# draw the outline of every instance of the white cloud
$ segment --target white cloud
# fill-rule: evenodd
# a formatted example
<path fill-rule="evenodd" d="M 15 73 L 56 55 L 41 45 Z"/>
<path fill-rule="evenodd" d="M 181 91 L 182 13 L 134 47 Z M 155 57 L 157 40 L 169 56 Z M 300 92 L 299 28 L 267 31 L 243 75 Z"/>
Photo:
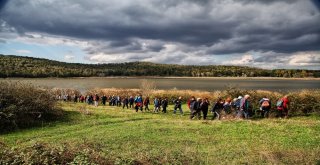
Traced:
<path fill-rule="evenodd" d="M 71 54 L 66 54 L 64 57 L 64 59 L 70 61 L 70 60 L 74 60 L 75 56 Z"/>
<path fill-rule="evenodd" d="M 28 54 L 33 53 L 29 50 L 16 50 L 17 53 L 22 54 Z"/>
<path fill-rule="evenodd" d="M 309 66 L 316 65 L 320 66 L 320 53 L 312 52 L 302 52 L 304 53 L 299 53 L 290 57 L 288 63 L 289 65 L 294 66 Z"/>
<path fill-rule="evenodd" d="M 36 44 L 41 45 L 59 45 L 72 46 L 76 46 L 84 49 L 88 47 L 92 44 L 87 41 L 86 41 L 79 39 L 71 38 L 63 36 L 59 36 L 46 34 L 36 33 L 26 33 L 23 35 L 18 36 L 14 39 L 12 40 L 19 42 Z"/>
<path fill-rule="evenodd" d="M 247 65 L 254 64 L 254 59 L 252 55 L 246 54 L 248 55 L 244 55 L 239 58 L 238 57 L 229 61 L 222 62 L 225 64 L 228 65 Z"/>

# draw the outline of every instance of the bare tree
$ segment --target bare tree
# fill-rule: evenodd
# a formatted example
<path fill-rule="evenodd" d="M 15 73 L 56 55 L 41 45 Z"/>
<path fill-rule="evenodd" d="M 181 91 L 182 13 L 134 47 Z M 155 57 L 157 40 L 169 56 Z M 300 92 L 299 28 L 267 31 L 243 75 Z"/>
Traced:
<path fill-rule="evenodd" d="M 140 89 L 142 94 L 145 96 L 149 97 L 151 93 L 155 90 L 156 90 L 156 85 L 155 81 L 151 80 L 149 80 L 143 79 L 142 81 L 141 79 Z"/>

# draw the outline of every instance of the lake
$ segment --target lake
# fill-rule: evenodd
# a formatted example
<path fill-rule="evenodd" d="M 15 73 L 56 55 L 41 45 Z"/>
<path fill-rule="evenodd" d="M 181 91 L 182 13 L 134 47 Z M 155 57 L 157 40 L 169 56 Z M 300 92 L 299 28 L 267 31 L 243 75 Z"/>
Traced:
<path fill-rule="evenodd" d="M 273 78 L 140 78 L 136 78 L 132 77 L 128 78 L 120 78 L 115 78 L 14 78 L 0 79 L 0 81 L 4 81 L 8 80 L 15 81 L 26 82 L 31 83 L 37 86 L 47 87 L 52 88 L 70 88 L 77 89 L 81 91 L 86 91 L 87 89 L 98 88 L 139 88 L 141 81 L 145 79 L 156 83 L 157 89 L 180 89 L 203 90 L 209 91 L 216 90 L 221 90 L 225 89 L 230 86 L 235 87 L 242 89 L 251 89 L 255 90 L 260 89 L 265 90 L 280 91 L 290 91 L 304 89 L 320 89 L 320 79 L 295 79 Z"/>

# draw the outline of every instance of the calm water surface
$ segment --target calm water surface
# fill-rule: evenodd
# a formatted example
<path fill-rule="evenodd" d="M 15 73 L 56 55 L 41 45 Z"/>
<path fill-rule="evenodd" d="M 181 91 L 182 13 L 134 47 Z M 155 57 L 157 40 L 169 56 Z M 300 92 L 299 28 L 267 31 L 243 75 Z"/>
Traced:
<path fill-rule="evenodd" d="M 9 80 L 14 81 L 18 81 L 31 83 L 37 86 L 47 87 L 52 88 L 69 88 L 78 89 L 81 91 L 86 91 L 87 89 L 98 88 L 109 88 L 113 87 L 118 88 L 139 88 L 141 81 L 145 79 L 156 82 L 157 89 L 174 89 L 172 88 L 181 89 L 204 90 L 210 91 L 213 90 L 221 90 L 225 89 L 229 86 L 236 87 L 242 89 L 251 89 L 255 90 L 259 89 L 277 91 L 281 90 L 283 91 L 287 91 L 305 89 L 320 89 L 320 79 L 279 79 L 257 78 L 36 78 L 32 79 L 28 78 L 12 78 L 8 79 L 0 79 L 0 81 L 4 81 Z"/>

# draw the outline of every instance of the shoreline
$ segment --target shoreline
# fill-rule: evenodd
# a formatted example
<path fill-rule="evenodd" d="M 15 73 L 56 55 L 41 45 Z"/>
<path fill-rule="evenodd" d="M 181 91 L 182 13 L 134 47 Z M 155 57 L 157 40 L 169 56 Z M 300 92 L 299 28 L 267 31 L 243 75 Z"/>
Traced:
<path fill-rule="evenodd" d="M 253 80 L 320 80 L 320 78 L 316 78 L 312 77 L 308 78 L 295 78 L 275 77 L 174 77 L 150 76 L 112 76 L 110 77 L 54 77 L 36 78 L 32 78 L 16 77 L 0 78 L 0 80 L 20 79 L 218 79 L 233 80 L 237 79 L 248 80 L 252 79 Z"/>

